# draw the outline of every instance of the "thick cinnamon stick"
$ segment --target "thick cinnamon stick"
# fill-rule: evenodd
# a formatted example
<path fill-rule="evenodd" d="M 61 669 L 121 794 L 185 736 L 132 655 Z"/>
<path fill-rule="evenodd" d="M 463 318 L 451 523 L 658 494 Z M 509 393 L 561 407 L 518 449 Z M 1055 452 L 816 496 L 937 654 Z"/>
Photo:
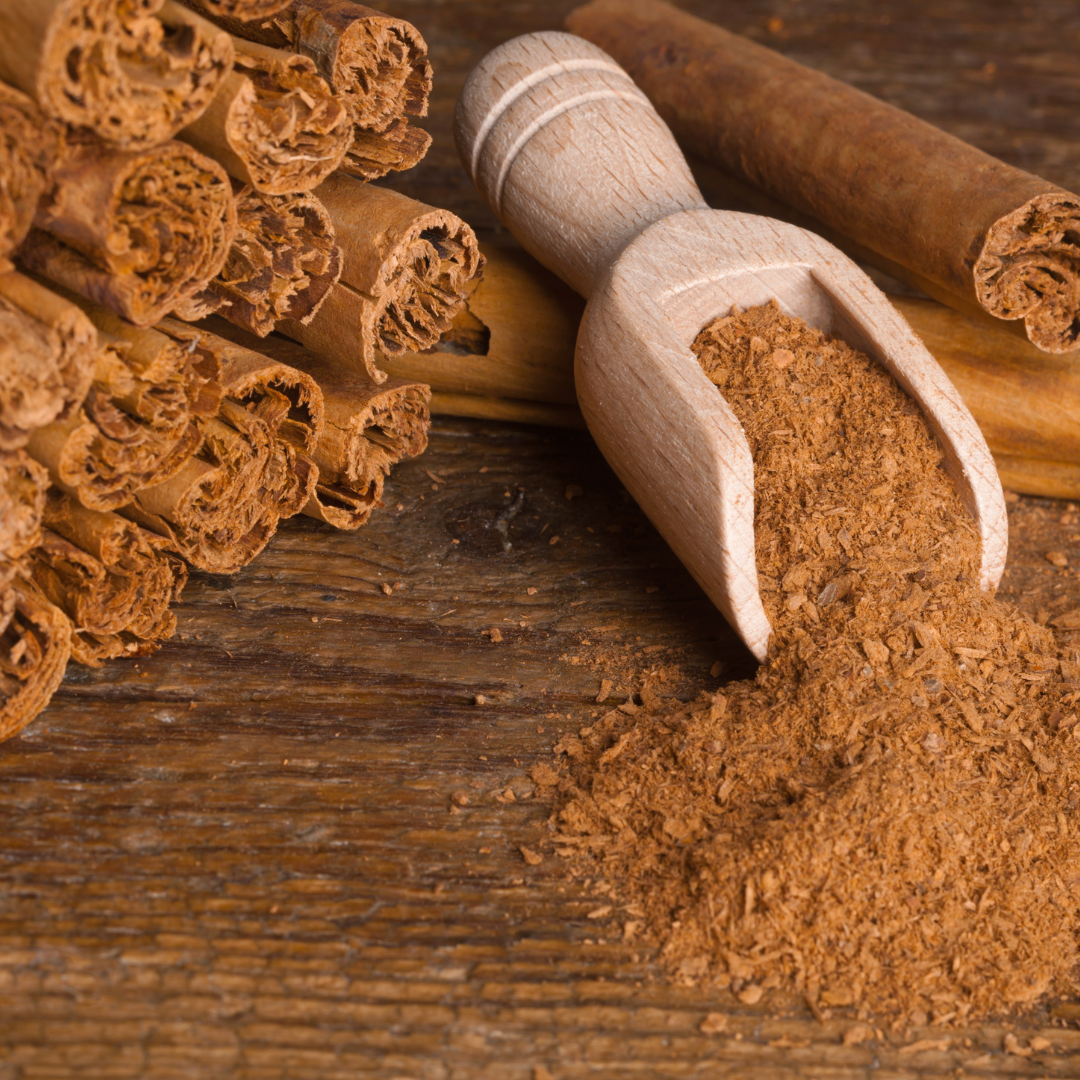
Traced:
<path fill-rule="evenodd" d="M 18 251 L 19 260 L 33 271 L 120 314 L 138 326 L 150 325 L 203 287 L 223 266 L 236 229 L 236 212 L 229 178 L 218 164 L 186 144 L 174 141 L 149 151 L 114 150 L 96 142 L 72 145 L 54 170 L 54 185 L 35 216 L 35 225 Z"/>
<path fill-rule="evenodd" d="M 421 384 L 390 378 L 380 386 L 361 377 L 311 361 L 311 371 L 325 388 L 327 407 L 326 433 L 312 455 L 319 470 L 319 482 L 303 513 L 345 530 L 364 524 L 374 507 L 380 506 L 386 477 L 397 462 L 420 455 L 426 448 L 430 422 L 429 389 Z"/>
<path fill-rule="evenodd" d="M 994 459 L 1002 485 L 1007 490 L 1041 497 L 1080 500 L 1080 463 L 1073 461 L 1054 461 L 1037 458 L 1032 458 L 995 452 Z"/>
<path fill-rule="evenodd" d="M 472 228 L 455 215 L 337 173 L 315 191 L 330 215 L 343 259 L 341 278 L 318 312 L 305 326 L 289 319 L 280 324 L 281 331 L 335 363 L 358 368 L 379 383 L 386 375 L 376 367 L 376 349 L 389 357 L 435 344 L 464 305 L 469 284 L 480 276 L 483 263 Z"/>
<path fill-rule="evenodd" d="M 101 661 L 123 654 L 119 633 L 126 625 L 136 601 L 139 583 L 133 575 L 110 574 L 99 561 L 49 529 L 45 529 L 41 544 L 35 548 L 30 561 L 32 578 L 43 594 L 73 621 L 73 658 L 90 666 L 100 666 Z M 135 531 L 139 527 L 127 523 Z"/>
<path fill-rule="evenodd" d="M 105 376 L 119 407 L 157 431 L 177 431 L 187 418 L 205 418 L 217 414 L 223 395 L 221 362 L 212 350 L 200 347 L 186 338 L 180 339 L 156 329 L 136 327 L 101 306 L 79 297 L 77 302 L 98 329 L 101 338 L 114 345 L 124 365 L 110 369 Z"/>
<path fill-rule="evenodd" d="M 51 172 L 63 149 L 63 126 L 45 116 L 33 101 L 24 94 L 0 82 L 0 257 L 7 257 L 24 238 L 32 223 L 38 202 L 50 184 Z"/>
<path fill-rule="evenodd" d="M 435 394 L 431 411 L 446 412 L 448 407 L 467 407 L 468 402 L 453 403 L 446 395 L 455 394 L 570 405 L 578 416 L 572 369 L 573 348 L 585 303 L 578 294 L 522 250 L 491 247 L 481 251 L 486 261 L 483 276 L 467 283 L 464 304 L 438 341 L 423 351 L 382 358 L 380 363 L 390 375 L 430 384 Z"/>
<path fill-rule="evenodd" d="M 260 489 L 260 499 L 283 519 L 302 511 L 314 491 L 319 474 L 309 458 L 323 435 L 324 405 L 322 390 L 310 374 L 274 359 L 250 346 L 259 343 L 247 335 L 240 336 L 241 345 L 204 327 L 189 327 L 174 320 L 168 320 L 163 324 L 178 341 L 197 342 L 200 347 L 213 353 L 221 365 L 223 390 L 230 410 L 241 410 L 264 424 L 273 443 Z M 229 325 L 216 318 L 210 325 L 224 330 Z"/>
<path fill-rule="evenodd" d="M 6 0 L 0 7 L 0 78 L 33 97 L 48 115 L 73 126 L 90 129 L 98 138 L 129 148 L 147 148 L 170 138 L 207 108 L 221 79 L 231 67 L 232 51 L 228 37 L 205 19 L 169 0 L 145 0 L 137 5 L 114 0 Z"/>
<path fill-rule="evenodd" d="M 432 414 L 466 417 L 507 422 L 577 429 L 586 429 L 587 425 L 581 412 L 577 405 L 568 405 L 483 394 L 432 391 L 430 405 Z"/>
<path fill-rule="evenodd" d="M 239 190 L 236 197 L 238 228 L 222 271 L 205 288 L 177 309 L 176 314 L 187 320 L 198 320 L 215 311 L 240 326 L 262 337 L 271 332 L 278 321 L 286 319 L 306 326 L 315 316 L 341 274 L 341 254 L 328 213 L 316 197 L 310 194 L 268 196 L 246 187 Z"/>
<path fill-rule="evenodd" d="M 70 621 L 60 610 L 46 600 L 33 583 L 17 575 L 10 586 L 13 602 L 12 614 L 0 636 L 0 741 L 18 733 L 46 707 L 62 678 L 71 650 L 72 629 Z"/>
<path fill-rule="evenodd" d="M 93 378 L 99 352 L 98 335 L 90 320 L 72 303 L 20 273 L 0 273 L 0 450 L 23 446 L 37 427 L 71 416 L 85 398 Z"/>
<path fill-rule="evenodd" d="M 191 6 L 199 9 L 209 16 L 219 16 L 231 18 L 242 22 L 262 20 L 280 11 L 289 4 L 292 0 L 192 0 Z"/>
<path fill-rule="evenodd" d="M 90 666 L 99 666 L 106 659 L 123 655 L 144 655 L 152 652 L 175 631 L 175 617 L 168 605 L 178 598 L 188 575 L 183 562 L 166 552 L 160 539 L 114 514 L 105 514 L 86 509 L 74 499 L 55 491 L 50 494 L 45 513 L 43 542 L 33 550 L 30 561 L 32 578 L 42 593 L 74 622 L 73 659 Z"/>
<path fill-rule="evenodd" d="M 198 454 L 167 482 L 142 489 L 132 503 L 122 509 L 122 515 L 168 541 L 172 548 L 195 567 L 214 573 L 233 573 L 249 563 L 265 547 L 276 530 L 279 516 L 263 496 L 262 485 L 270 463 L 273 442 L 264 423 L 240 408 L 230 408 L 226 402 L 218 416 L 200 422 L 204 438 Z"/>
<path fill-rule="evenodd" d="M 314 60 L 320 72 L 347 106 L 354 127 L 353 142 L 341 166 L 344 171 L 363 180 L 378 179 L 389 172 L 410 169 L 424 157 L 431 142 L 429 134 L 408 124 L 406 116 L 426 116 L 432 78 L 426 43 L 413 25 L 349 0 L 296 0 L 271 19 L 243 24 L 236 19 L 220 18 L 216 20 L 234 35 L 275 48 L 291 49 Z"/>
<path fill-rule="evenodd" d="M 262 352 L 280 362 L 305 372 L 319 384 L 325 404 L 325 424 L 315 445 L 308 452 L 318 468 L 318 483 L 303 513 L 343 529 L 354 529 L 365 523 L 380 501 L 386 476 L 398 461 L 420 455 L 426 448 L 430 420 L 428 388 L 420 383 L 391 378 L 378 385 L 363 374 L 328 363 L 324 358 L 277 334 L 259 341 L 230 325 L 220 326 L 222 335 Z"/>
<path fill-rule="evenodd" d="M 687 149 L 843 234 L 886 261 L 932 282 L 939 300 L 978 305 L 997 319 L 1021 320 L 1032 343 L 1051 353 L 1080 348 L 1080 197 L 992 157 L 901 110 L 658 0 L 596 0 L 570 14 L 566 26 L 604 49 L 631 74 Z"/>
<path fill-rule="evenodd" d="M 235 66 L 222 82 L 208 110 L 180 133 L 180 138 L 221 163 L 232 176 L 266 194 L 279 195 L 310 191 L 340 165 L 354 137 L 347 107 L 335 95 L 310 58 L 238 39 L 234 39 Z"/>
<path fill-rule="evenodd" d="M 13 451 L 0 451 L 0 568 L 7 566 L 19 559 L 39 542 L 48 484 L 48 473 L 23 450 Z M 0 573 L 0 583 L 4 583 L 5 577 Z"/>
<path fill-rule="evenodd" d="M 33 456 L 48 468 L 54 483 L 93 510 L 108 511 L 127 504 L 139 489 L 162 482 L 175 474 L 196 451 L 202 437 L 196 418 L 215 414 L 221 401 L 220 365 L 214 357 L 151 329 L 135 328 L 100 306 L 79 298 L 89 318 L 97 325 L 101 345 L 92 385 L 81 408 L 69 417 L 33 431 L 28 445 Z"/>
<path fill-rule="evenodd" d="M 93 386 L 83 407 L 67 419 L 43 427 L 32 433 L 28 446 L 34 457 L 48 468 L 54 482 L 90 508 L 105 511 L 127 504 L 139 489 L 172 477 L 196 451 L 202 437 L 187 404 L 186 367 L 182 359 L 158 381 L 152 382 L 135 377 L 125 358 L 129 350 L 125 341 L 118 339 L 105 343 Z"/>
<path fill-rule="evenodd" d="M 583 302 L 525 253 L 490 249 L 482 283 L 474 288 L 453 327 L 433 350 L 406 354 L 385 364 L 393 376 L 415 378 L 432 386 L 432 413 L 568 427 L 584 426 L 574 395 L 574 348 Z M 1038 349 L 1003 323 L 979 314 L 964 314 L 931 300 L 894 295 L 889 297 L 951 378 L 985 435 L 1005 485 L 1023 493 L 1080 499 L 1080 373 L 1067 355 L 1053 355 Z"/>
<path fill-rule="evenodd" d="M 123 509 L 122 514 L 165 539 L 194 566 L 211 572 L 230 573 L 239 570 L 263 549 L 276 530 L 279 519 L 297 513 L 310 499 L 319 473 L 306 453 L 317 441 L 322 420 L 322 400 L 317 384 L 307 375 L 197 327 L 166 318 L 158 326 L 162 332 L 195 350 L 210 353 L 221 367 L 224 397 L 216 417 L 200 421 L 203 440 L 197 455 L 168 482 L 141 490 L 131 505 Z"/>
<path fill-rule="evenodd" d="M 892 296 L 889 300 L 902 313 L 945 370 L 976 419 L 997 461 L 1006 457 L 1080 463 L 1080 373 L 1068 356 L 1047 354 L 1000 326 L 994 327 L 956 313 L 931 300 Z"/>

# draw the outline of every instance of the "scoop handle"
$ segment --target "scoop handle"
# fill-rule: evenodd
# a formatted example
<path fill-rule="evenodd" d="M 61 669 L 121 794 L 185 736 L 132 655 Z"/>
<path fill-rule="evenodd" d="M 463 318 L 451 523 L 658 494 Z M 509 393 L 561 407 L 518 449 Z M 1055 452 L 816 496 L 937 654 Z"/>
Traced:
<path fill-rule="evenodd" d="M 498 216 L 528 251 L 586 297 L 620 252 L 650 224 L 681 210 L 707 207 L 675 139 L 644 94 L 610 56 L 584 39 L 563 32 L 539 32 L 518 37 L 489 52 L 469 77 L 456 105 L 455 139 L 466 170 Z"/>

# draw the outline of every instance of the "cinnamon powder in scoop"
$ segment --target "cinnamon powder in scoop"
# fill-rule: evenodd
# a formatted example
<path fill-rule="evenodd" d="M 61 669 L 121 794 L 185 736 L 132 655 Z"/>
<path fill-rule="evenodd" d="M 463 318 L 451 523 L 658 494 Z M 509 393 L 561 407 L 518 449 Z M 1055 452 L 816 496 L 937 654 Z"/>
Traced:
<path fill-rule="evenodd" d="M 559 849 L 581 874 L 613 881 L 625 938 L 659 946 L 663 963 L 677 980 L 729 986 L 745 1004 L 757 1003 L 774 987 L 803 993 L 814 1008 L 849 1006 L 901 1022 L 960 1021 L 1033 1004 L 1042 995 L 1074 992 L 1080 914 L 1080 664 L 1059 652 L 1050 632 L 978 588 L 979 540 L 918 407 L 877 363 L 771 304 L 718 319 L 701 332 L 692 349 L 742 423 L 754 457 L 756 554 L 762 596 L 773 628 L 769 654 L 753 680 L 735 682 L 688 705 L 645 691 L 635 714 L 615 708 L 555 749 L 567 759 L 554 821 Z"/>

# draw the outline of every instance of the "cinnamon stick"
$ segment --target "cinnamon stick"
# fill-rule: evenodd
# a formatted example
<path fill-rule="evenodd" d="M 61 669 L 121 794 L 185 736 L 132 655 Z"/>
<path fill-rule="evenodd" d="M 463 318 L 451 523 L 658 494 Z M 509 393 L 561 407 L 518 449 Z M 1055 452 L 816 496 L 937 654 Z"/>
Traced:
<path fill-rule="evenodd" d="M 12 599 L 11 614 L 0 636 L 0 741 L 18 733 L 45 708 L 62 679 L 71 650 L 72 630 L 70 621 L 60 610 L 46 600 L 32 583 L 21 576 L 16 576 L 10 586 Z"/>
<path fill-rule="evenodd" d="M 630 73 L 687 149 L 848 237 L 914 281 L 927 281 L 936 298 L 957 306 L 974 304 L 1000 320 L 1022 320 L 1029 340 L 1050 353 L 1080 348 L 1080 197 L 996 159 L 897 108 L 657 0 L 595 0 L 570 14 L 566 27 L 603 48 Z"/>
<path fill-rule="evenodd" d="M 994 452 L 994 459 L 1003 488 L 1019 493 L 1049 498 L 1080 500 L 1080 463 L 1048 460 L 998 453 Z"/>
<path fill-rule="evenodd" d="M 280 519 L 299 512 L 310 499 L 319 474 L 306 452 L 317 443 L 322 422 L 322 400 L 317 384 L 307 375 L 204 330 L 167 318 L 157 328 L 196 351 L 210 352 L 221 366 L 224 397 L 216 416 L 198 423 L 204 439 L 196 455 L 170 481 L 143 489 L 121 513 L 169 542 L 176 551 L 197 568 L 216 573 L 233 573 L 249 563 L 272 538 Z"/>
<path fill-rule="evenodd" d="M 447 412 L 453 394 L 569 405 L 578 417 L 572 367 L 574 344 L 584 307 L 581 297 L 523 250 L 486 247 L 481 250 L 485 261 L 483 276 L 466 283 L 464 304 L 439 340 L 426 349 L 382 358 L 382 366 L 393 376 L 428 383 L 436 393 L 432 403 L 432 412 Z M 453 404 L 454 408 L 468 407 L 468 400 Z"/>
<path fill-rule="evenodd" d="M 303 513 L 343 529 L 354 529 L 365 523 L 381 500 L 385 479 L 394 465 L 402 460 L 420 455 L 426 448 L 430 417 L 428 388 L 420 383 L 391 378 L 378 385 L 362 373 L 335 365 L 300 345 L 276 334 L 259 341 L 228 324 L 219 326 L 221 334 L 308 374 L 320 386 L 325 406 L 325 423 L 314 446 L 307 450 L 318 469 L 318 482 Z"/>
<path fill-rule="evenodd" d="M 149 325 L 202 288 L 223 267 L 236 227 L 236 212 L 229 178 L 218 164 L 186 144 L 174 141 L 147 151 L 125 151 L 90 142 L 72 145 L 54 170 L 54 185 L 35 216 L 35 225 L 19 249 L 18 257 L 29 269 L 112 310 L 139 326 Z"/>
<path fill-rule="evenodd" d="M 11 451 L 0 451 L 0 584 L 5 583 L 10 576 L 10 570 L 4 571 L 28 552 L 39 542 L 48 484 L 48 473 L 23 450 Z"/>
<path fill-rule="evenodd" d="M 179 339 L 157 329 L 135 327 L 107 309 L 78 297 L 77 302 L 98 329 L 100 337 L 115 347 L 123 361 L 123 369 L 109 369 L 107 378 L 119 406 L 157 431 L 178 430 L 186 418 L 204 418 L 217 414 L 223 395 L 221 362 L 212 350 L 200 347 L 186 338 Z"/>
<path fill-rule="evenodd" d="M 565 427 L 585 426 L 574 396 L 574 348 L 583 302 L 536 262 L 522 252 L 488 249 L 484 277 L 471 291 L 452 328 L 434 348 L 420 353 L 407 353 L 384 364 L 392 375 L 416 379 L 432 386 L 432 413 Z M 892 295 L 888 299 L 902 313 L 954 383 L 987 439 L 1004 485 L 1022 493 L 1080 499 L 1080 374 L 1068 355 L 1048 354 L 1011 331 L 1008 324 L 957 311 L 932 300 Z"/>
<path fill-rule="evenodd" d="M 160 539 L 118 516 L 89 510 L 72 498 L 55 491 L 48 496 L 43 542 L 33 550 L 30 561 L 32 578 L 43 594 L 73 621 L 73 659 L 89 666 L 100 666 L 103 660 L 123 655 L 145 655 L 156 650 L 160 641 L 172 636 L 177 621 L 168 606 L 178 598 L 188 575 L 184 564 L 166 551 Z"/>
<path fill-rule="evenodd" d="M 327 405 L 326 433 L 312 455 L 319 470 L 319 482 L 303 512 L 338 528 L 355 529 L 367 521 L 373 508 L 380 505 L 386 477 L 397 462 L 421 455 L 427 446 L 427 433 L 430 426 L 429 389 L 421 384 L 391 378 L 379 386 L 355 374 L 320 365 L 312 358 L 310 370 L 324 388 Z"/>
<path fill-rule="evenodd" d="M 431 69 L 424 40 L 412 24 L 348 0 L 297 0 L 269 19 L 244 24 L 237 18 L 219 17 L 214 19 L 234 35 L 274 48 L 290 49 L 313 60 L 318 69 L 349 110 L 353 128 L 353 142 L 341 166 L 344 171 L 363 180 L 378 179 L 389 172 L 410 169 L 422 159 L 431 142 L 429 134 L 408 124 L 406 116 L 426 116 L 431 85 Z"/>
<path fill-rule="evenodd" d="M 490 395 L 439 391 L 431 391 L 430 407 L 432 414 L 466 417 L 496 421 L 585 430 L 587 426 L 581 411 L 577 406 Z"/>
<path fill-rule="evenodd" d="M 266 546 L 276 530 L 279 516 L 263 496 L 262 486 L 270 461 L 272 443 L 265 424 L 241 408 L 230 408 L 226 402 L 218 416 L 199 422 L 204 438 L 198 454 L 168 481 L 140 490 L 132 503 L 121 509 L 122 515 L 168 541 L 172 549 L 198 569 L 216 573 L 234 573 L 250 562 Z"/>
<path fill-rule="evenodd" d="M 63 148 L 63 126 L 45 116 L 33 101 L 24 94 L 0 82 L 0 257 L 7 257 L 25 237 L 32 223 L 38 202 L 49 186 L 52 169 Z"/>
<path fill-rule="evenodd" d="M 289 4 L 292 0 L 192 0 L 191 6 L 199 9 L 209 16 L 220 16 L 227 17 L 243 22 L 262 20 L 280 11 Z"/>
<path fill-rule="evenodd" d="M 0 450 L 24 446 L 35 428 L 70 416 L 84 400 L 92 381 L 99 351 L 97 332 L 87 317 L 72 303 L 20 273 L 0 273 Z"/>
<path fill-rule="evenodd" d="M 83 407 L 65 420 L 46 425 L 32 433 L 28 446 L 34 457 L 48 468 L 54 483 L 80 500 L 86 506 L 103 512 L 129 503 L 136 491 L 174 475 L 197 449 L 202 438 L 187 403 L 184 357 L 158 383 L 136 378 L 124 358 L 129 350 L 126 342 L 116 339 L 104 342 L 95 379 Z"/>
<path fill-rule="evenodd" d="M 343 259 L 341 278 L 316 315 L 305 326 L 294 320 L 283 320 L 278 329 L 333 362 L 361 370 L 378 383 L 386 376 L 376 365 L 376 349 L 389 357 L 435 345 L 465 303 L 468 286 L 482 273 L 483 261 L 472 229 L 454 214 L 336 173 L 315 191 L 330 216 Z"/>
<path fill-rule="evenodd" d="M 178 341 L 197 342 L 200 347 L 213 353 L 220 363 L 226 404 L 230 412 L 241 410 L 263 423 L 272 442 L 271 451 L 259 489 L 261 501 L 283 519 L 300 512 L 310 499 L 319 477 L 310 457 L 322 436 L 324 421 L 324 401 L 320 386 L 310 374 L 256 351 L 250 345 L 258 341 L 243 335 L 239 344 L 204 327 L 190 327 L 169 319 L 164 325 Z M 223 330 L 228 324 L 214 319 L 211 325 Z"/>
<path fill-rule="evenodd" d="M 307 57 L 237 39 L 232 40 L 235 54 L 233 70 L 223 79 L 208 110 L 180 133 L 180 138 L 221 163 L 233 177 L 267 195 L 281 195 L 310 191 L 340 165 L 352 142 L 353 132 L 348 110 L 317 71 L 314 61 Z"/>
<path fill-rule="evenodd" d="M 81 408 L 67 418 L 34 430 L 28 445 L 33 456 L 48 468 L 54 483 L 92 509 L 106 512 L 127 504 L 138 490 L 171 478 L 196 452 L 202 437 L 196 418 L 215 414 L 221 401 L 220 366 L 216 359 L 156 331 L 133 327 L 108 311 L 81 298 L 81 305 L 98 328 L 100 347 L 92 385 Z"/>
<path fill-rule="evenodd" d="M 6 0 L 0 7 L 0 77 L 36 100 L 46 114 L 74 127 L 88 129 L 101 139 L 128 148 L 148 148 L 170 138 L 206 109 L 233 60 L 229 37 L 205 19 L 169 0 L 145 0 L 137 5 L 114 0 Z"/>
<path fill-rule="evenodd" d="M 341 253 L 328 212 L 313 194 L 269 196 L 244 187 L 236 195 L 238 228 L 222 271 L 201 291 L 177 308 L 176 314 L 192 322 L 214 312 L 259 336 L 269 334 L 280 320 L 288 319 L 304 327 L 313 319 L 341 274 Z"/>
<path fill-rule="evenodd" d="M 930 300 L 893 296 L 889 297 L 943 367 L 977 421 L 997 462 L 1006 457 L 1080 463 L 1080 374 L 1069 356 L 1046 354 L 1001 326 L 988 327 Z"/>

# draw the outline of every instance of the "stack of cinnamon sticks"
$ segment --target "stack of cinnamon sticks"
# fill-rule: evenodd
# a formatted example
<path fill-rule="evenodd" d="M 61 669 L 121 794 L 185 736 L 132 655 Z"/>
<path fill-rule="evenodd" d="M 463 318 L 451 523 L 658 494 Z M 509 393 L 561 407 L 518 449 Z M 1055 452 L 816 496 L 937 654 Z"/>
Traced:
<path fill-rule="evenodd" d="M 385 374 L 379 358 L 433 346 L 452 323 L 483 266 L 472 230 L 458 218 L 367 182 L 419 162 L 431 140 L 407 119 L 425 115 L 432 76 L 424 40 L 411 24 L 344 0 L 150 0 L 133 7 L 119 0 L 14 0 L 0 7 L 0 740 L 18 731 L 48 702 L 70 658 L 89 665 L 153 650 L 176 626 L 170 609 L 192 568 L 219 573 L 237 572 L 266 546 L 282 519 L 301 513 L 339 527 L 356 528 L 371 516 L 393 463 L 424 451 L 430 419 L 427 386 Z"/>

